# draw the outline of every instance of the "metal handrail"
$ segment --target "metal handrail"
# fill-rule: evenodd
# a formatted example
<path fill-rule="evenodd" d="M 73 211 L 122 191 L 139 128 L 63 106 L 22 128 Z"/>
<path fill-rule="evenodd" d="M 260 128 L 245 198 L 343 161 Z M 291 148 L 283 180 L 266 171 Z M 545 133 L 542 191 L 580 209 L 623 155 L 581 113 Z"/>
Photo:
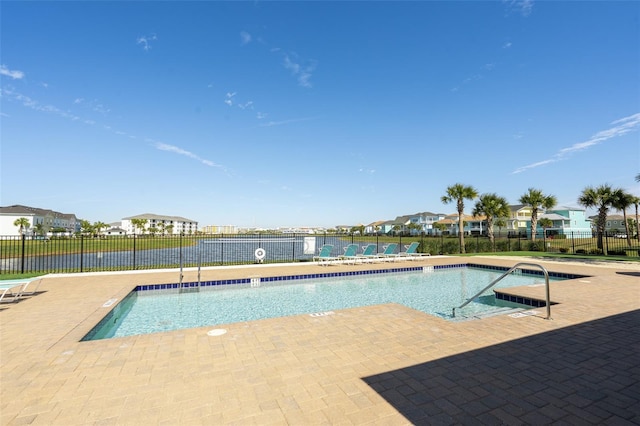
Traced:
<path fill-rule="evenodd" d="M 461 309 L 483 293 L 490 288 L 496 284 L 504 278 L 516 270 L 521 266 L 528 266 L 537 267 L 541 269 L 545 277 L 546 293 L 546 308 L 547 314 L 545 319 L 549 320 L 551 319 L 550 312 L 550 296 L 549 275 L 546 269 L 542 265 L 533 263 L 521 262 L 515 265 L 498 278 L 493 281 L 475 295 L 469 299 L 461 305 L 453 308 L 453 317 L 455 317 L 455 313 L 456 309 Z"/>

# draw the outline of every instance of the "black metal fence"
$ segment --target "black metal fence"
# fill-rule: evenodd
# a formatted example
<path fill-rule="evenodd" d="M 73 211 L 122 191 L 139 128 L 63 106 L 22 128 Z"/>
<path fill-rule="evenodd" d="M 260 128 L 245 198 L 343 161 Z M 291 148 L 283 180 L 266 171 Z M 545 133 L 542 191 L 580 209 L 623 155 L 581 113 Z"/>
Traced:
<path fill-rule="evenodd" d="M 184 267 L 270 263 L 299 262 L 311 261 L 323 244 L 334 245 L 334 255 L 342 254 L 348 244 L 356 243 L 360 245 L 376 244 L 379 252 L 383 251 L 385 246 L 394 242 L 398 244 L 398 250 L 415 241 L 420 243 L 419 252 L 435 254 L 453 254 L 461 252 L 458 236 L 377 236 L 328 234 L 237 234 L 115 237 L 99 238 L 84 236 L 68 238 L 37 238 L 14 236 L 0 237 L 0 274 L 33 273 L 59 273 L 101 271 L 158 269 Z M 545 236 L 541 234 L 533 242 L 522 235 L 497 235 L 493 245 L 486 236 L 465 236 L 466 253 L 478 253 L 514 251 L 538 251 L 584 255 L 599 254 L 638 256 L 639 245 L 637 238 L 629 239 L 618 234 L 608 234 L 602 237 L 602 244 L 590 233 L 572 233 L 565 235 Z"/>

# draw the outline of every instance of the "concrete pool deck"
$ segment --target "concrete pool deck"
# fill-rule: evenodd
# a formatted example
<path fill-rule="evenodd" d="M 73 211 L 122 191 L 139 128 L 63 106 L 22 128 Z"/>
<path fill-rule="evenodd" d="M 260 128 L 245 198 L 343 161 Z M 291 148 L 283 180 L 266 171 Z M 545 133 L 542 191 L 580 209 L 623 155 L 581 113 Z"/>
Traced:
<path fill-rule="evenodd" d="M 588 278 L 551 283 L 552 320 L 544 320 L 545 308 L 536 308 L 537 314 L 515 318 L 505 315 L 464 322 L 450 322 L 395 304 L 338 310 L 327 316 L 303 315 L 87 342 L 78 342 L 106 313 L 105 301 L 126 296 L 136 285 L 178 282 L 177 270 L 48 276 L 37 293 L 14 304 L 0 304 L 0 425 L 44 424 L 67 425 L 225 424 L 288 425 L 521 424 L 640 424 L 640 263 L 544 261 L 523 258 L 438 256 L 408 262 L 362 265 L 319 266 L 312 264 L 211 268 L 202 271 L 202 279 L 245 278 L 399 266 L 469 263 L 510 266 L 523 261 L 540 263 L 550 271 L 588 275 Z M 524 296 L 544 296 L 544 286 L 520 288 Z M 227 334 L 209 337 L 208 330 L 226 328 Z M 196 271 L 186 271 L 184 281 L 196 280 Z"/>

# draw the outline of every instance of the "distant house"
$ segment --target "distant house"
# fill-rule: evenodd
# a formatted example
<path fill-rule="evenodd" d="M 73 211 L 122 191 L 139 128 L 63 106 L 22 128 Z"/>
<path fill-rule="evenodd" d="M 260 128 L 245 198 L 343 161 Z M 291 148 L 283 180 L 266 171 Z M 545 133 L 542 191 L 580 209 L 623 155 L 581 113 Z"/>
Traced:
<path fill-rule="evenodd" d="M 522 204 L 518 204 L 509 206 L 510 212 L 510 217 L 506 219 L 506 224 L 505 228 L 508 232 L 513 233 L 522 232 L 526 232 L 528 225 L 530 228 L 530 223 L 532 212 L 532 207 Z"/>
<path fill-rule="evenodd" d="M 467 235 L 482 235 L 486 234 L 487 227 L 486 224 L 486 217 L 482 216 L 476 217 L 463 214 L 463 233 Z M 446 235 L 459 235 L 459 215 L 456 213 L 447 215 L 444 219 L 442 219 L 436 222 L 445 225 L 446 229 L 442 233 Z"/>
<path fill-rule="evenodd" d="M 550 209 L 538 216 L 538 220 L 536 233 L 542 235 L 543 230 L 539 221 L 543 218 L 552 220 L 552 226 L 547 229 L 547 235 L 564 235 L 571 236 L 575 238 L 590 238 L 592 230 L 591 220 L 586 217 L 586 213 L 585 209 L 566 207 L 560 207 L 562 208 Z M 531 221 L 529 220 L 527 227 L 527 234 L 530 235 L 531 231 Z"/>
<path fill-rule="evenodd" d="M 409 222 L 409 223 L 413 223 L 419 226 L 420 229 L 412 233 L 423 233 L 426 235 L 436 235 L 440 233 L 432 226 L 437 222 L 441 220 L 445 219 L 446 215 L 442 213 L 421 212 L 406 216 Z"/>
<path fill-rule="evenodd" d="M 615 214 L 613 215 L 607 215 L 605 226 L 605 232 L 610 233 L 622 233 L 625 231 L 624 216 L 621 214 Z M 636 217 L 635 213 L 627 213 L 627 220 L 638 221 L 639 218 Z M 592 222 L 592 226 L 595 230 L 597 220 L 597 216 L 589 216 Z M 630 234 L 635 235 L 635 230 Z M 632 225 L 631 228 L 635 228 L 635 225 Z"/>
<path fill-rule="evenodd" d="M 21 205 L 11 205 L 13 206 L 0 207 L 0 235 L 7 236 L 16 236 L 20 235 L 19 228 L 14 225 L 15 220 L 24 217 L 29 221 L 29 227 L 22 232 L 26 235 L 34 235 L 39 227 L 41 234 L 48 234 L 55 230 L 62 233 L 71 234 L 80 231 L 80 221 L 76 218 L 75 214 L 62 213 L 51 210 L 32 207 Z"/>
<path fill-rule="evenodd" d="M 391 230 L 391 226 L 387 224 L 391 221 L 380 220 L 382 221 L 376 221 L 369 224 L 365 226 L 365 234 L 373 235 L 374 234 L 385 234 Z"/>
<path fill-rule="evenodd" d="M 126 236 L 126 233 L 127 234 L 125 230 L 119 227 L 111 227 L 107 229 L 100 232 L 102 233 L 99 234 L 106 236 Z"/>
<path fill-rule="evenodd" d="M 197 232 L 198 228 L 198 223 L 197 221 L 177 216 L 166 216 L 149 213 L 123 218 L 121 222 L 121 227 L 125 230 L 128 235 L 133 234 L 149 233 L 150 228 L 160 234 L 171 234 L 175 235 L 182 234 L 193 234 Z M 144 231 L 142 231 L 133 225 L 133 219 L 146 219 L 146 223 Z"/>

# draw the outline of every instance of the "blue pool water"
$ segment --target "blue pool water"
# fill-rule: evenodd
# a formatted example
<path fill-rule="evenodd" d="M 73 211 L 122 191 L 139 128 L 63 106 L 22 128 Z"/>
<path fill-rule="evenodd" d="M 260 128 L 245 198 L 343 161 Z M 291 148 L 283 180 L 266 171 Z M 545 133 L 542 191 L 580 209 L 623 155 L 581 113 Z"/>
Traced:
<path fill-rule="evenodd" d="M 390 303 L 396 303 L 450 320 L 452 308 L 460 305 L 505 271 L 460 267 L 452 269 L 394 274 L 384 274 L 316 279 L 307 279 L 212 286 L 200 288 L 199 292 L 180 293 L 176 290 L 134 291 L 124 300 L 82 340 L 92 340 L 206 326 L 212 326 L 284 316 L 318 313 L 348 308 Z M 499 306 L 515 306 L 509 302 L 497 301 L 493 296 L 493 288 L 457 313 L 460 316 L 471 316 L 489 312 Z M 508 276 L 499 283 L 497 288 L 541 284 L 545 282 L 541 275 L 518 274 Z M 564 279 L 550 276 L 550 280 Z"/>

